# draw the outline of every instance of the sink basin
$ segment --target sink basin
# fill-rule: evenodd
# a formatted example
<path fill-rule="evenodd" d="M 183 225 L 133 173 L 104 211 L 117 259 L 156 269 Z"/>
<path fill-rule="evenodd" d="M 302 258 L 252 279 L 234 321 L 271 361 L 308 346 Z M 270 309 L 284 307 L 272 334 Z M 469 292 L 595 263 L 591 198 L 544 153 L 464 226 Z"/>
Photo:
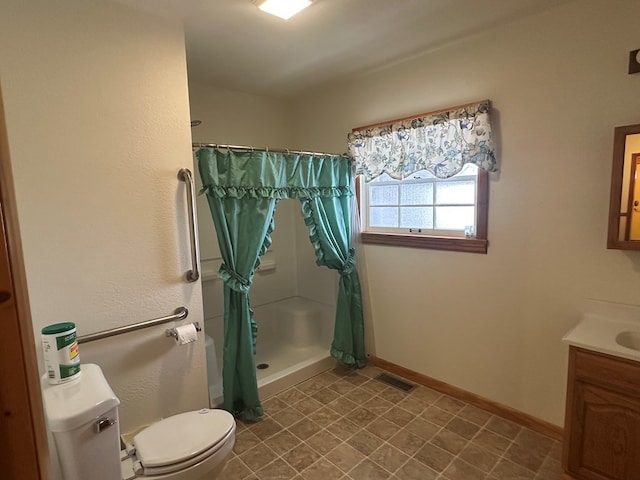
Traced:
<path fill-rule="evenodd" d="M 616 343 L 624 347 L 640 351 L 640 331 L 623 331 L 616 336 Z"/>
<path fill-rule="evenodd" d="M 640 362 L 640 307 L 632 317 L 620 319 L 602 315 L 592 314 L 586 314 L 579 323 L 562 338 L 563 342 L 576 347 Z"/>

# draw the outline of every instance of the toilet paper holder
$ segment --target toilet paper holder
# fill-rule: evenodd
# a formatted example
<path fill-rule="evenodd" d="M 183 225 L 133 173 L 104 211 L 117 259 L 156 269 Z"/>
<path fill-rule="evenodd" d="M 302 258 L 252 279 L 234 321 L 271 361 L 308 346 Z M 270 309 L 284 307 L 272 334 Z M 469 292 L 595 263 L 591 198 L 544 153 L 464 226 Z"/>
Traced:
<path fill-rule="evenodd" d="M 175 328 L 171 328 L 166 330 L 166 336 L 169 337 L 178 338 L 178 336 L 177 332 Z M 193 322 L 194 327 L 195 325 L 196 332 L 201 332 L 202 330 L 199 324 L 199 322 Z"/>

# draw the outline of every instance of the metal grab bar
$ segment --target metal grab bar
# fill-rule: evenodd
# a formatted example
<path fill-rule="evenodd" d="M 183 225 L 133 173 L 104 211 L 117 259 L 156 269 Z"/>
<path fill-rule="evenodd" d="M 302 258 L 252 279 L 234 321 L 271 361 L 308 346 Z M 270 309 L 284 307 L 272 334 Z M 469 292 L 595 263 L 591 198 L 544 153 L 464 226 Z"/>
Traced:
<path fill-rule="evenodd" d="M 187 193 L 187 199 L 189 218 L 189 226 L 191 246 L 191 258 L 193 269 L 188 271 L 186 274 L 186 278 L 188 282 L 196 282 L 200 277 L 199 269 L 200 259 L 197 226 L 197 220 L 195 208 L 195 197 L 193 176 L 189 169 L 181 169 L 178 173 L 179 180 L 184 181 L 186 185 Z"/>
<path fill-rule="evenodd" d="M 188 309 L 185 307 L 178 307 L 173 315 L 163 317 L 149 320 L 121 327 L 119 327 L 90 334 L 79 336 L 77 340 L 79 344 L 85 343 L 106 338 L 113 336 L 138 330 L 173 321 L 185 319 L 188 315 Z"/>

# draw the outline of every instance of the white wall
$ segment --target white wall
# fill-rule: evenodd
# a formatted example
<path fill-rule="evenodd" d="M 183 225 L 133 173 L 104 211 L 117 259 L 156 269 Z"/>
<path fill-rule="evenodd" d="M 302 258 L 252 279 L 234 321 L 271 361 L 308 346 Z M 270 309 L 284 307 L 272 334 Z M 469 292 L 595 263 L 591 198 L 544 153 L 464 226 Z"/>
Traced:
<path fill-rule="evenodd" d="M 571 3 L 442 48 L 301 98 L 294 106 L 295 142 L 308 148 L 344 151 L 347 133 L 354 127 L 487 98 L 493 101 L 501 172 L 490 181 L 489 253 L 482 255 L 369 245 L 365 250 L 376 350 L 379 357 L 560 425 L 563 421 L 567 358 L 567 349 L 559 340 L 579 320 L 584 299 L 591 298 L 639 305 L 640 254 L 605 250 L 613 131 L 615 126 L 640 123 L 640 75 L 627 75 L 628 52 L 639 47 L 636 20 L 640 15 L 640 3 L 635 0 L 586 0 Z"/>
<path fill-rule="evenodd" d="M 202 321 L 201 285 L 185 283 L 184 274 L 190 267 L 184 184 L 177 180 L 178 169 L 191 166 L 188 97 L 183 32 L 180 24 L 155 18 L 107 1 L 57 0 L 5 0 L 0 17 L 0 68 L 32 315 L 37 336 L 44 325 L 64 321 L 75 321 L 80 335 L 172 314 L 179 305 L 189 308 L 189 321 Z M 204 341 L 178 348 L 163 334 L 170 324 L 79 346 L 82 363 L 98 362 L 121 401 L 121 430 L 125 432 L 163 416 L 207 405 Z"/>

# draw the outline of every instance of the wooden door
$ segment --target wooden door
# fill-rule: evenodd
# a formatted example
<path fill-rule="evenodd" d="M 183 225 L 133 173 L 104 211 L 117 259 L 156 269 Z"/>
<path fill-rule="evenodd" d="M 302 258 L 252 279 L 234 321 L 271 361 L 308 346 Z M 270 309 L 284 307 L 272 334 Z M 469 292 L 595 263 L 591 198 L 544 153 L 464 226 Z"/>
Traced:
<path fill-rule="evenodd" d="M 638 165 L 640 162 L 640 154 L 632 154 L 632 168 L 630 178 L 630 185 L 629 216 L 627 240 L 640 240 L 640 181 L 637 177 L 640 173 L 640 169 Z"/>
<path fill-rule="evenodd" d="M 34 339 L 29 307 L 24 268 L 16 211 L 2 96 L 0 92 L 0 328 L 0 478 L 10 480 L 46 480 L 48 476 L 48 451 L 35 351 Z"/>

